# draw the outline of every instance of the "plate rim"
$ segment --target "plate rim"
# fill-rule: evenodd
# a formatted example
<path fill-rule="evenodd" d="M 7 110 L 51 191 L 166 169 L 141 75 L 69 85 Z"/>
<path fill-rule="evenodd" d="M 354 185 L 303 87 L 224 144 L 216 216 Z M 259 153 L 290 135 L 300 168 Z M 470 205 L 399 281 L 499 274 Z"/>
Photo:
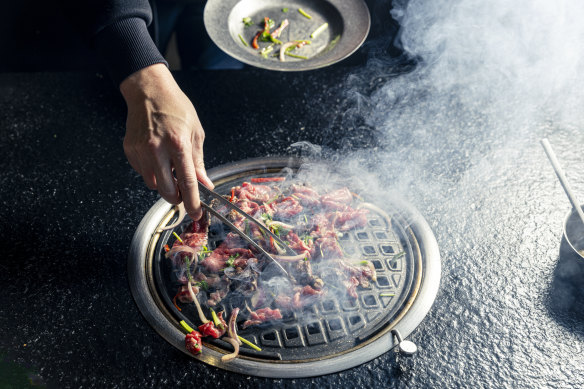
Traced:
<path fill-rule="evenodd" d="M 371 26 L 371 15 L 365 0 L 320 0 L 333 6 L 340 13 L 344 28 L 343 34 L 334 48 L 327 53 L 320 53 L 313 57 L 303 61 L 284 62 L 264 60 L 254 60 L 252 56 L 246 54 L 246 49 L 238 40 L 230 39 L 223 40 L 216 34 L 217 29 L 208 27 L 217 24 L 218 15 L 216 9 L 228 8 L 231 10 L 243 0 L 207 0 L 204 11 L 204 22 L 205 28 L 210 38 L 224 53 L 237 60 L 251 66 L 262 69 L 278 71 L 300 71 L 313 70 L 332 65 L 349 57 L 362 46 L 369 34 Z M 357 23 L 348 23 L 344 17 L 348 9 L 356 9 L 366 17 Z M 349 44 L 344 44 L 343 38 L 347 33 L 347 26 L 350 33 L 356 32 L 355 45 Z M 326 59 L 319 61 L 316 57 L 320 57 Z M 229 26 L 227 25 L 224 30 L 229 30 Z M 228 20 L 224 14 L 222 19 Z M 365 25 L 365 28 L 355 27 Z M 283 1 L 281 5 L 288 5 Z M 330 52 L 337 55 L 330 56 Z"/>

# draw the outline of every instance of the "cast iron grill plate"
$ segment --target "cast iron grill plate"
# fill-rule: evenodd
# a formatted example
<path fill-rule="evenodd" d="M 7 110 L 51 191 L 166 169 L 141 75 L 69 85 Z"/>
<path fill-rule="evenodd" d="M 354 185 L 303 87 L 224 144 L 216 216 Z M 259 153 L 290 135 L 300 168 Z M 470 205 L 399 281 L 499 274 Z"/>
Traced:
<path fill-rule="evenodd" d="M 406 202 L 378 204 L 390 215 L 392 221 L 389 227 L 381 214 L 370 211 L 367 226 L 346 232 L 339 240 L 344 252 L 357 258 L 370 260 L 376 268 L 377 280 L 368 288 L 357 287 L 358 298 L 329 294 L 314 304 L 299 310 L 282 311 L 284 319 L 239 330 L 239 334 L 262 348 L 261 353 L 242 346 L 239 358 L 227 364 L 220 363 L 220 356 L 231 352 L 231 346 L 221 340 L 207 341 L 201 360 L 230 370 L 262 376 L 293 377 L 317 375 L 345 369 L 357 365 L 373 358 L 396 344 L 389 331 L 399 328 L 404 338 L 420 322 L 433 302 L 439 283 L 439 255 L 434 237 L 422 218 Z M 167 204 L 164 212 L 153 208 L 149 213 L 157 212 L 156 221 L 146 215 L 152 226 L 148 236 L 134 237 L 129 263 L 131 287 L 139 309 L 160 334 L 184 352 L 184 332 L 178 323 L 184 319 L 193 329 L 199 324 L 193 304 L 180 304 L 182 311 L 178 311 L 171 302 L 178 288 L 170 263 L 164 256 L 164 245 L 173 241 L 171 231 L 155 233 L 156 227 L 172 222 L 175 217 L 174 208 Z M 285 158 L 272 158 L 246 161 L 209 171 L 218 193 L 227 194 L 230 188 L 252 177 L 278 175 L 283 168 L 295 170 L 300 164 L 300 160 Z M 230 312 L 233 304 L 240 306 L 237 294 L 233 293 L 220 303 Z M 190 222 L 186 220 L 174 231 L 180 234 Z M 141 247 L 140 259 L 135 259 L 135 246 Z M 300 364 L 302 369 L 289 367 Z M 274 372 L 274 364 L 281 366 Z M 213 240 L 210 233 L 210 247 Z"/>

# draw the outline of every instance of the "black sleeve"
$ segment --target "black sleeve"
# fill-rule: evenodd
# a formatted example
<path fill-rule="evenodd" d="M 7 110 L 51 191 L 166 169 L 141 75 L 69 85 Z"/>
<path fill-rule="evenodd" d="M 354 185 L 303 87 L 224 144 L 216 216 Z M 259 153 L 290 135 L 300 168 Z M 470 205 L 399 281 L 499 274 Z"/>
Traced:
<path fill-rule="evenodd" d="M 88 44 L 95 49 L 104 60 L 114 82 L 118 85 L 128 76 L 136 71 L 153 64 L 160 63 L 168 65 L 150 36 L 147 27 L 152 22 L 152 10 L 147 0 L 61 0 L 65 12 L 75 27 L 82 35 Z"/>

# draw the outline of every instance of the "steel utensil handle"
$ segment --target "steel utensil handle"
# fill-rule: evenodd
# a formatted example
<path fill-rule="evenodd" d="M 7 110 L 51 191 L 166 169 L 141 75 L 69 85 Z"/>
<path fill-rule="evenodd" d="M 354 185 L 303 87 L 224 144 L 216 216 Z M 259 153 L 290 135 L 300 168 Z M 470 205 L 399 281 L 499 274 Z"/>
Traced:
<path fill-rule="evenodd" d="M 584 224 L 584 212 L 583 212 L 580 204 L 571 188 L 567 179 L 564 173 L 553 149 L 549 141 L 545 138 L 540 141 L 548 157 L 562 186 L 572 205 L 576 210 L 579 216 Z"/>

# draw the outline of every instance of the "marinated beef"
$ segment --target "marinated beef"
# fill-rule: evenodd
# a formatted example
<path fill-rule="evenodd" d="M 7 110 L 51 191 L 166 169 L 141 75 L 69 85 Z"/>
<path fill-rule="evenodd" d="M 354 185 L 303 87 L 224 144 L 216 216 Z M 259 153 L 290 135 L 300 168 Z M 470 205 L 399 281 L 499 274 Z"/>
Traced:
<path fill-rule="evenodd" d="M 256 254 L 242 238 L 233 233 L 227 233 L 222 241 L 214 249 L 206 250 L 209 221 L 207 217 L 191 224 L 181 235 L 182 243 L 177 240 L 173 246 L 174 253 L 183 253 L 174 258 L 175 267 L 183 269 L 177 297 L 181 303 L 193 302 L 186 285 L 187 281 L 191 276 L 194 294 L 205 293 L 207 307 L 217 307 L 232 291 L 243 298 L 241 307 L 250 306 L 248 318 L 243 324 L 243 328 L 273 320 L 283 319 L 280 309 L 297 310 L 313 304 L 324 296 L 330 288 L 345 290 L 348 296 L 357 298 L 356 287 L 369 287 L 370 281 L 375 280 L 375 270 L 371 264 L 346 259 L 337 238 L 345 231 L 365 226 L 369 210 L 352 208 L 353 196 L 348 188 L 341 188 L 321 195 L 314 189 L 306 185 L 291 185 L 283 187 L 279 180 L 277 185 L 259 185 L 246 182 L 231 189 L 231 196 L 224 197 L 250 215 L 263 222 L 298 255 L 282 262 L 296 281 L 285 288 L 285 292 L 272 290 L 263 284 L 260 276 L 270 263 Z M 283 250 L 275 245 L 273 240 L 263 234 L 255 224 L 249 222 L 237 212 L 229 212 L 228 217 L 233 224 L 251 237 L 268 252 L 281 257 Z M 198 253 L 197 262 L 193 263 L 191 251 Z"/>

